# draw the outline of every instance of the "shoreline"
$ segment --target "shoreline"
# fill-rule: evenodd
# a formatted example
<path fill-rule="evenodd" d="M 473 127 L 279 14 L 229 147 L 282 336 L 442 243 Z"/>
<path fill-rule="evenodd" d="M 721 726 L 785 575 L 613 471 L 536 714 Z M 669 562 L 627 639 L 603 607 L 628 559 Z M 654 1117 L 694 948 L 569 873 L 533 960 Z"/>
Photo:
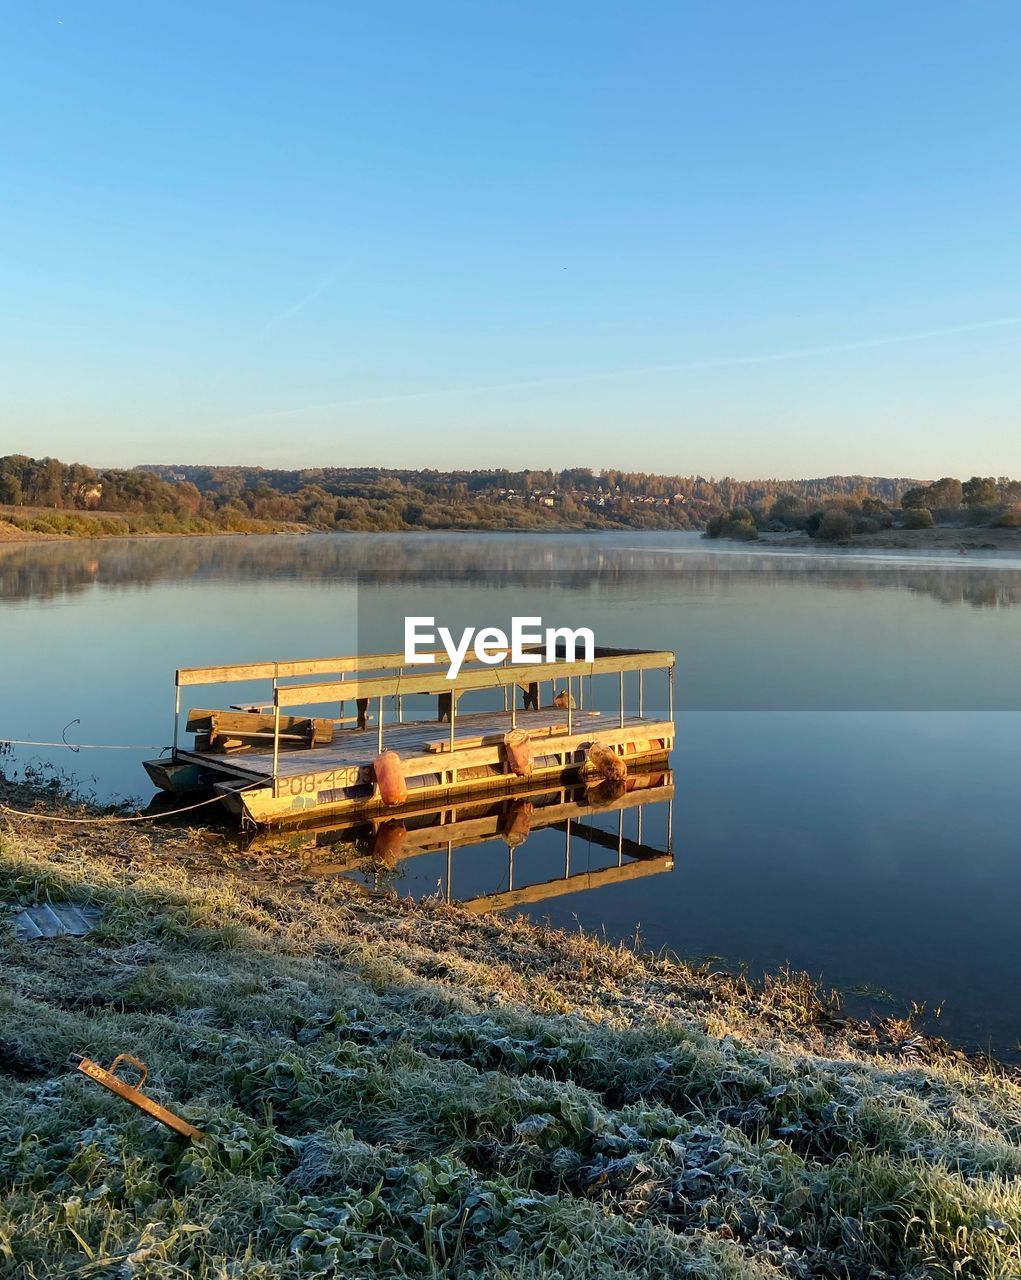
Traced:
<path fill-rule="evenodd" d="M 778 548 L 808 551 L 831 551 L 835 549 L 921 551 L 940 551 L 959 554 L 962 546 L 966 553 L 978 551 L 1012 551 L 1021 553 L 1021 528 L 957 527 L 937 526 L 929 529 L 893 529 L 855 535 L 836 541 L 821 541 L 799 531 L 784 533 L 760 533 L 759 538 L 737 543 L 750 550 Z"/>
<path fill-rule="evenodd" d="M 37 847 L 44 837 L 59 855 L 70 848 L 82 854 L 81 836 L 92 837 L 99 866 L 110 856 L 148 864 L 155 849 L 187 879 L 195 871 L 197 884 L 205 883 L 208 876 L 267 886 L 288 894 L 314 894 L 324 883 L 303 856 L 287 852 L 286 838 L 274 849 L 247 852 L 237 831 L 220 823 L 194 826 L 160 819 L 158 813 L 139 824 L 119 825 L 123 818 L 118 805 L 103 807 L 90 798 L 66 799 L 56 784 L 51 792 L 33 783 L 6 779 L 0 770 L 0 853 L 5 832 L 26 847 Z M 873 1047 L 885 1040 L 892 1047 L 898 1034 L 909 1036 L 915 1053 L 923 1045 L 928 1056 L 966 1061 L 983 1070 L 993 1066 L 1021 1077 L 1021 1058 L 1015 1063 L 997 1059 L 982 1051 L 918 1029 L 911 1016 L 847 1013 L 846 1004 L 850 993 L 823 987 L 806 973 L 795 974 L 787 968 L 754 980 L 742 969 L 709 969 L 708 964 L 671 953 L 658 953 L 605 942 L 580 932 L 576 935 L 498 911 L 481 917 L 454 904 L 401 898 L 394 889 L 372 889 L 347 875 L 333 877 L 332 884 L 368 901 L 400 903 L 410 913 L 438 908 L 465 921 L 504 925 L 513 921 L 517 931 L 536 930 L 545 937 L 557 936 L 569 951 L 574 944 L 618 954 L 625 950 L 641 965 L 660 966 L 689 980 L 696 974 L 701 994 L 717 983 L 717 996 L 730 1005 L 735 998 L 748 1003 L 753 1015 L 764 993 L 788 981 L 800 990 L 811 1017 L 800 1022 L 801 1030 L 820 1037 L 814 1048 L 831 1052 L 833 1032 L 852 1035 L 852 1042 L 841 1040 L 840 1046 Z M 41 816 L 17 819 L 6 807 Z"/>
<path fill-rule="evenodd" d="M 0 933 L 7 982 L 0 1054 L 0 1106 L 33 1141 L 0 1150 L 0 1232 L 36 1274 L 60 1274 L 135 1255 L 145 1223 L 166 1219 L 166 1178 L 190 1232 L 170 1231 L 153 1246 L 166 1268 L 203 1277 L 242 1273 L 253 1240 L 262 1276 L 293 1276 L 296 1248 L 316 1274 L 489 1274 L 642 1278 L 693 1271 L 709 1280 L 763 1280 L 780 1275 L 956 1274 L 993 1279 L 1021 1266 L 1021 1212 L 1011 1184 L 1021 1173 L 1021 1077 L 917 1034 L 909 1022 L 850 1020 L 804 978 L 784 973 L 762 985 L 527 922 L 362 891 L 350 882 L 284 885 L 217 848 L 207 832 L 157 826 L 66 826 L 0 820 L 0 882 L 5 900 L 88 903 L 100 916 L 92 935 L 28 943 Z M 150 1065 L 149 1092 L 209 1135 L 192 1148 L 67 1068 L 68 1052 L 106 1062 L 127 1049 Z M 74 1233 L 62 1222 L 73 1189 Z"/>
<path fill-rule="evenodd" d="M 450 526 L 442 528 L 411 527 L 401 530 L 316 529 L 311 526 L 246 530 L 163 531 L 158 530 L 123 533 L 50 533 L 19 530 L 5 523 L 0 514 L 0 547 L 36 544 L 149 539 L 184 539 L 230 537 L 307 537 L 340 535 L 388 537 L 410 535 L 434 536 L 445 534 L 539 535 L 616 534 L 638 537 L 688 533 L 709 545 L 750 552 L 776 550 L 795 551 L 809 555 L 848 551 L 892 550 L 966 555 L 984 552 L 1010 552 L 1021 554 L 1021 528 L 953 527 L 942 526 L 918 530 L 892 529 L 870 534 L 859 534 L 836 541 L 819 541 L 798 530 L 781 533 L 764 532 L 754 539 L 706 538 L 702 529 L 640 529 L 625 525 L 595 528 L 584 524 L 513 528 L 507 527 Z"/>

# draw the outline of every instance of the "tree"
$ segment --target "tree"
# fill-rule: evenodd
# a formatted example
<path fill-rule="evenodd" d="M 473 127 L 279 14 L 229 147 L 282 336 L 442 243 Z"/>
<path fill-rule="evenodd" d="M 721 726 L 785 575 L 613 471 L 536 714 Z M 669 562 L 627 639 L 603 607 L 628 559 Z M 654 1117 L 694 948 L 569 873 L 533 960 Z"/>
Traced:
<path fill-rule="evenodd" d="M 918 486 L 907 490 L 902 494 L 900 502 L 902 509 L 917 508 L 923 506 L 928 499 L 929 486 Z"/>
<path fill-rule="evenodd" d="M 961 482 L 955 478 L 949 477 L 944 477 L 928 486 L 927 500 L 918 506 L 926 505 L 931 508 L 942 509 L 959 507 L 963 500 L 963 487 Z"/>
<path fill-rule="evenodd" d="M 999 491 L 995 477 L 985 477 L 973 476 L 962 485 L 963 500 L 969 507 L 993 505 L 999 501 Z"/>

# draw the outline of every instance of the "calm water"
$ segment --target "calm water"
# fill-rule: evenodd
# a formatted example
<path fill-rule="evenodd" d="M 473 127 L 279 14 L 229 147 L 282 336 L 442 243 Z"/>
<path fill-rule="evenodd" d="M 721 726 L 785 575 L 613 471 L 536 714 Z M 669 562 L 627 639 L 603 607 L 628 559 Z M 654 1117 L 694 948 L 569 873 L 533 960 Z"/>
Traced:
<path fill-rule="evenodd" d="M 162 746 L 170 740 L 175 667 L 401 648 L 404 614 L 430 614 L 452 626 L 507 623 L 512 614 L 542 615 L 546 624 L 592 625 L 599 643 L 672 648 L 679 654 L 671 868 L 522 907 L 538 918 L 643 942 L 758 973 L 790 962 L 885 1012 L 919 1001 L 943 1010 L 937 1026 L 958 1040 L 1012 1055 L 1021 1032 L 1021 844 L 1018 797 L 1021 756 L 1021 560 L 1011 558 L 766 554 L 712 546 L 689 534 L 579 536 L 331 536 L 131 541 L 0 547 L 0 639 L 5 677 L 0 710 L 0 737 L 58 741 L 66 725 L 71 741 Z M 506 841 L 455 850 L 451 868 L 454 897 L 487 894 L 564 875 L 564 830 L 537 825 L 509 860 Z M 668 805 L 642 811 L 596 813 L 572 835 L 570 872 L 615 865 L 611 836 L 666 846 Z M 18 749 L 20 760 L 41 759 L 72 769 L 103 795 L 150 796 L 139 762 L 149 751 Z M 445 884 L 446 855 L 440 850 L 397 861 L 389 876 L 400 892 L 428 893 Z M 646 710 L 665 710 L 665 686 L 648 677 Z"/>

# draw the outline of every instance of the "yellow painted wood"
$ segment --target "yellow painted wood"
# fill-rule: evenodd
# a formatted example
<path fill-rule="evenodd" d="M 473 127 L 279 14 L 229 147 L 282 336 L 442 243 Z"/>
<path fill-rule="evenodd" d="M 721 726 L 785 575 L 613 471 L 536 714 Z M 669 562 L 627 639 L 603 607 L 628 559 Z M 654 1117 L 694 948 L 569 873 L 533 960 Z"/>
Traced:
<path fill-rule="evenodd" d="M 673 667 L 676 655 L 669 651 L 650 651 L 623 654 L 596 658 L 592 663 L 566 662 L 475 667 L 461 671 L 454 680 L 448 680 L 443 671 L 420 675 L 385 676 L 334 683 L 321 683 L 283 686 L 275 690 L 275 706 L 308 706 L 354 698 L 374 698 L 400 695 L 458 693 L 473 689 L 501 689 L 514 686 L 523 681 L 530 683 L 635 670 L 666 669 Z"/>
<path fill-rule="evenodd" d="M 376 670 L 397 669 L 405 665 L 405 654 L 395 653 L 327 658 L 272 661 L 179 669 L 175 675 L 178 687 L 250 681 L 262 679 L 283 679 L 313 675 L 325 675 Z M 445 650 L 434 651 L 433 655 L 437 662 L 448 660 Z"/>
<path fill-rule="evenodd" d="M 277 795 L 269 777 L 266 786 L 237 793 L 239 804 L 252 820 L 260 824 L 289 820 L 306 821 L 313 817 L 345 813 L 384 814 L 388 811 L 378 800 L 369 796 L 319 801 L 320 792 L 336 792 L 371 781 L 371 766 L 353 766 L 277 779 Z M 495 773 L 487 777 L 468 779 L 455 786 L 446 778 L 450 768 L 461 771 L 471 767 L 501 763 L 500 747 L 486 747 L 456 754 L 438 769 L 439 758 L 431 753 L 403 761 L 406 778 L 435 774 L 439 781 L 412 789 L 414 797 L 423 799 L 472 792 L 515 790 L 520 781 L 511 774 Z M 554 747 L 557 763 L 536 766 L 532 778 L 560 776 L 566 769 L 579 775 L 586 771 L 584 749 L 596 739 L 621 748 L 628 740 L 629 730 L 627 724 L 557 739 Z M 634 762 L 664 758 L 673 747 L 673 726 L 666 723 L 646 724 L 646 733 L 663 741 L 665 745 L 645 755 L 629 754 L 628 759 Z M 237 760 L 231 760 L 231 771 L 237 770 Z M 212 758 L 207 756 L 202 763 L 211 764 Z"/>

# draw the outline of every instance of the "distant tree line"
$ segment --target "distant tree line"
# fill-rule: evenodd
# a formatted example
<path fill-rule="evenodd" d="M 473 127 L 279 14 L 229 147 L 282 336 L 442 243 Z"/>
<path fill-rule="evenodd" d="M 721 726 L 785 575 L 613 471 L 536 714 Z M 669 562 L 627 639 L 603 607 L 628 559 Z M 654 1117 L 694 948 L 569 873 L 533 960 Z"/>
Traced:
<path fill-rule="evenodd" d="M 298 470 L 170 464 L 123 469 L 97 469 L 81 464 L 11 455 L 0 458 L 0 501 L 15 524 L 52 532 L 194 531 L 280 527 L 382 531 L 414 529 L 521 529 L 576 528 L 701 529 L 714 517 L 733 508 L 761 512 L 781 498 L 812 508 L 864 494 L 892 504 L 917 481 L 896 478 L 840 476 L 803 480 L 752 480 L 586 468 L 452 471 L 369 468 L 309 468 Z"/>
<path fill-rule="evenodd" d="M 1021 527 L 1021 482 L 1004 477 L 973 476 L 966 482 L 948 476 L 926 484 L 910 484 L 901 489 L 898 502 L 892 503 L 863 484 L 850 493 L 831 492 L 823 502 L 807 499 L 792 486 L 766 501 L 735 505 L 710 517 L 706 523 L 706 536 L 744 541 L 756 539 L 763 532 L 805 531 L 809 536 L 825 541 L 839 541 L 857 534 L 875 533 L 895 525 L 909 529 L 949 526 Z"/>

